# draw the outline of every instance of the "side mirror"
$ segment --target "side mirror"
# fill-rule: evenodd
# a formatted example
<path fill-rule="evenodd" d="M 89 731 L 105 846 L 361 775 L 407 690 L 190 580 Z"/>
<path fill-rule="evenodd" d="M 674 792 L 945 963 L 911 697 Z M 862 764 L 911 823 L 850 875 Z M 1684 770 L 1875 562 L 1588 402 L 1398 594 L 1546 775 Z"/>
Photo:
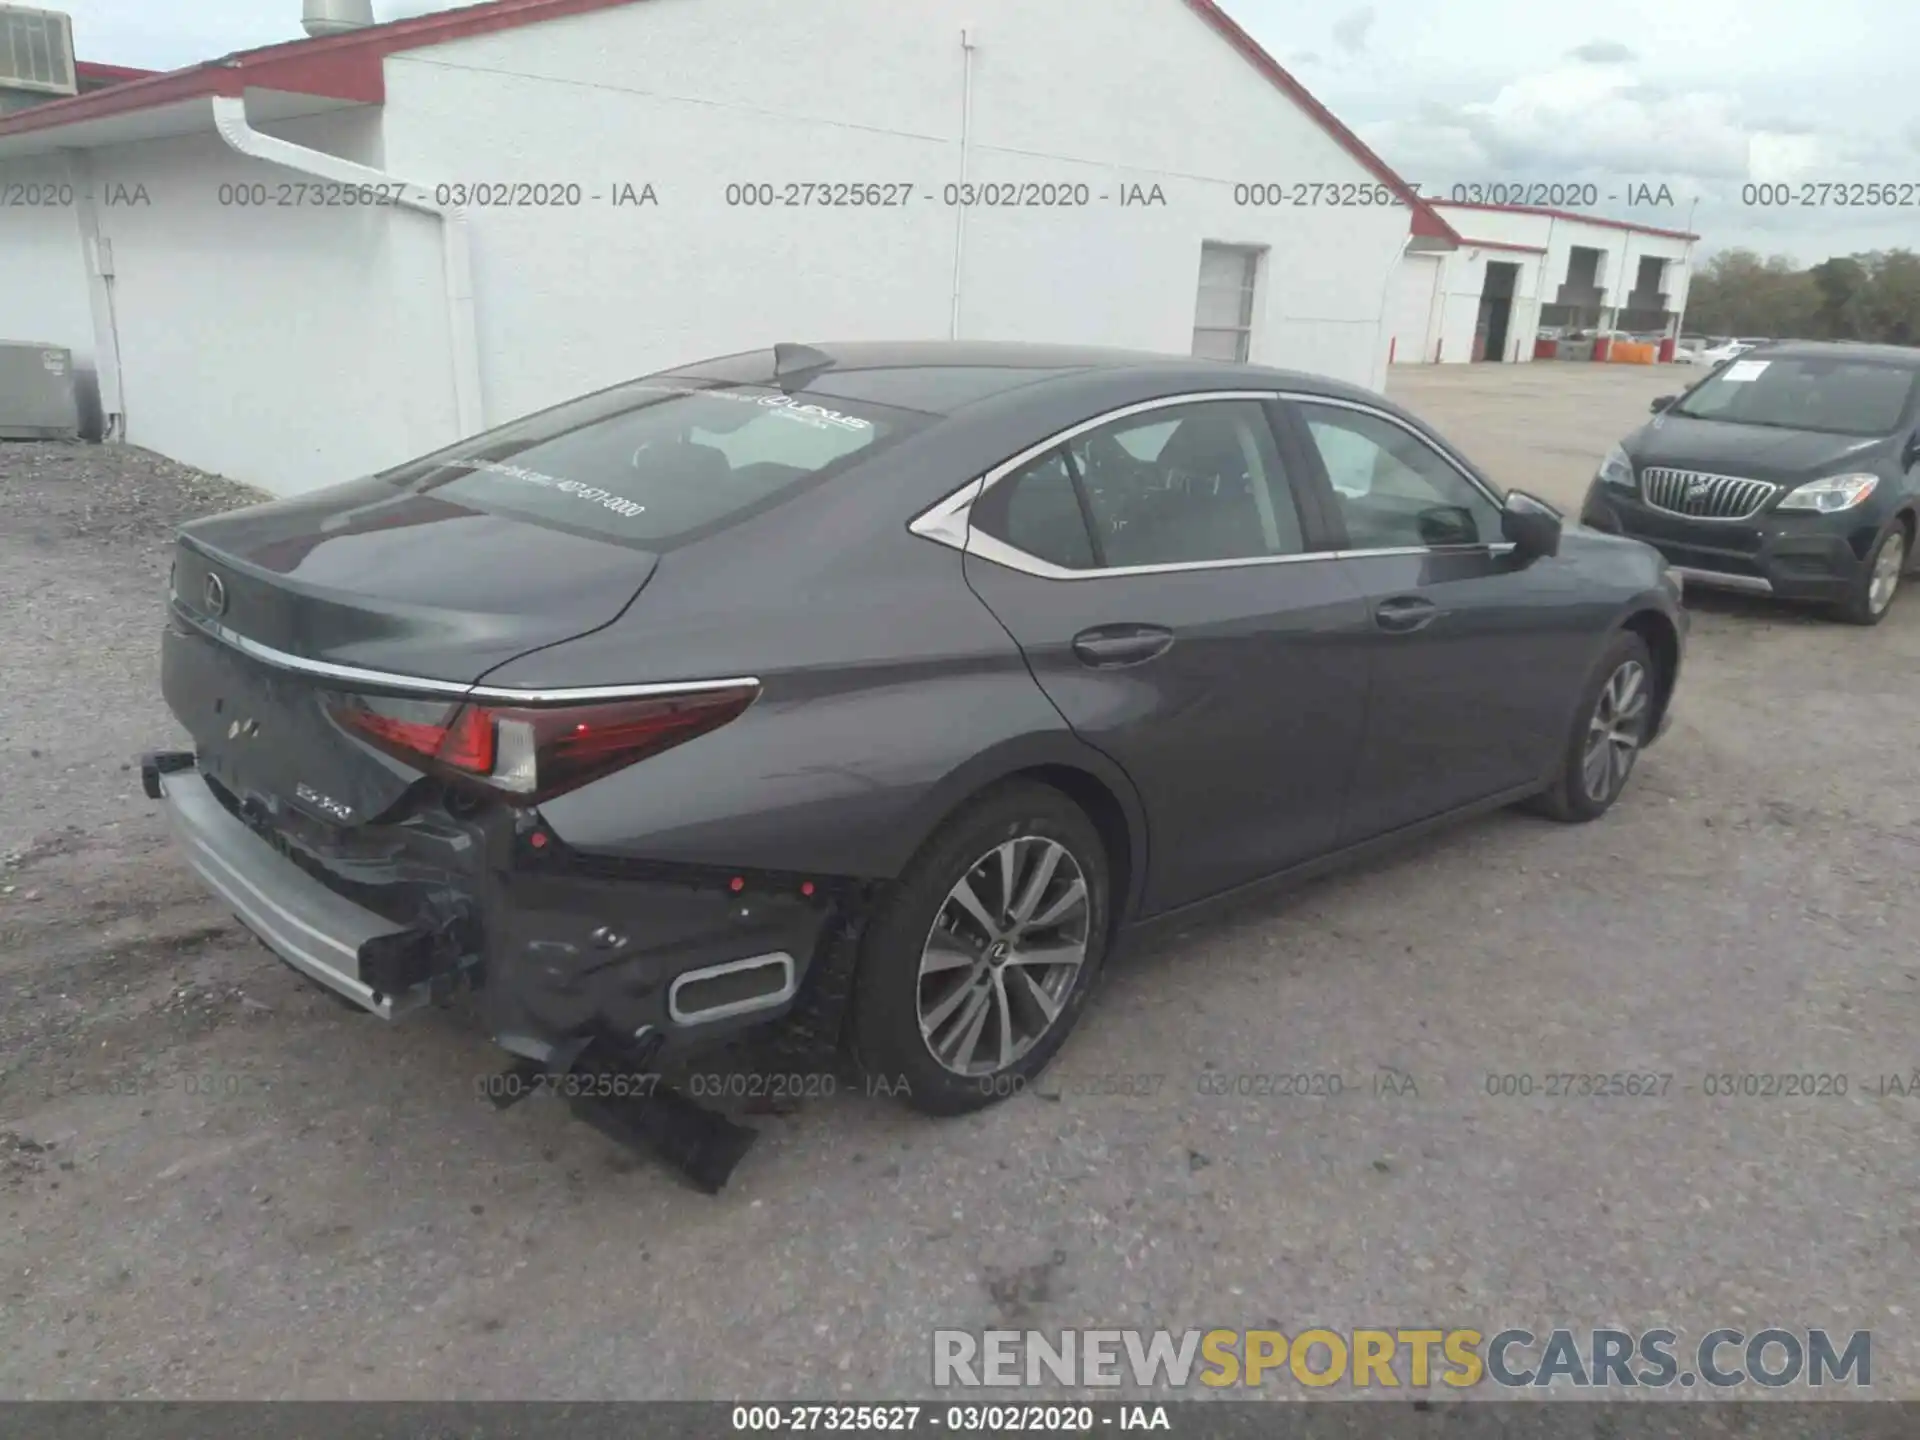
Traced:
<path fill-rule="evenodd" d="M 1650 405 L 1650 411 L 1656 413 L 1666 410 L 1680 397 L 1676 395 L 1668 395 L 1654 398 Z"/>
<path fill-rule="evenodd" d="M 1562 530 L 1561 514 L 1546 502 L 1523 491 L 1514 490 L 1508 493 L 1502 512 L 1502 532 L 1506 540 L 1513 544 L 1515 560 L 1523 565 L 1537 559 L 1555 557 L 1559 552 Z"/>

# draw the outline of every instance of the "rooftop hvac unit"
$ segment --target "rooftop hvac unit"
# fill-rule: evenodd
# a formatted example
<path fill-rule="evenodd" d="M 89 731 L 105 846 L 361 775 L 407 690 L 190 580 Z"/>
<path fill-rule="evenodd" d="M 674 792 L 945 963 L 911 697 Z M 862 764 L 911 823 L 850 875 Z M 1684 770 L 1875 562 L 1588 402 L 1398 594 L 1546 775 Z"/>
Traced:
<path fill-rule="evenodd" d="M 52 97 L 75 95 L 77 90 L 70 17 L 63 13 L 0 3 L 0 90 L 27 91 Z"/>
<path fill-rule="evenodd" d="M 72 440 L 79 438 L 80 416 L 71 353 L 62 347 L 35 343 L 0 343 L 0 439 L 39 439 Z"/>
<path fill-rule="evenodd" d="M 368 27 L 376 23 L 373 15 L 371 0 L 303 0 L 303 27 L 309 36 L 319 38 Z"/>

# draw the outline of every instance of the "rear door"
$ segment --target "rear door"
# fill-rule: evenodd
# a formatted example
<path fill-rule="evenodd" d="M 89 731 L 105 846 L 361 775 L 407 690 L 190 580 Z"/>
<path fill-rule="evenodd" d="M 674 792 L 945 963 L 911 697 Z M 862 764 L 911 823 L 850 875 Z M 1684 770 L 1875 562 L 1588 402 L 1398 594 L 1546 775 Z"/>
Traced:
<path fill-rule="evenodd" d="M 1489 488 L 1397 416 L 1356 403 L 1301 398 L 1285 407 L 1343 548 L 1342 564 L 1367 601 L 1372 699 L 1342 842 L 1358 842 L 1525 784 L 1546 772 L 1560 746 L 1589 651 L 1577 638 L 1589 622 L 1576 576 L 1559 560 L 1517 565 L 1502 534 L 1500 503 Z"/>
<path fill-rule="evenodd" d="M 1120 763 L 1143 795 L 1151 827 L 1144 907 L 1152 913 L 1194 901 L 1326 851 L 1338 833 L 1366 710 L 1366 607 L 1311 509 L 1303 514 L 1263 396 L 1237 395 L 1149 402 L 1087 424 L 996 472 L 970 511 L 966 571 L 971 585 L 1020 643 L 1039 684 L 1079 735 Z"/>

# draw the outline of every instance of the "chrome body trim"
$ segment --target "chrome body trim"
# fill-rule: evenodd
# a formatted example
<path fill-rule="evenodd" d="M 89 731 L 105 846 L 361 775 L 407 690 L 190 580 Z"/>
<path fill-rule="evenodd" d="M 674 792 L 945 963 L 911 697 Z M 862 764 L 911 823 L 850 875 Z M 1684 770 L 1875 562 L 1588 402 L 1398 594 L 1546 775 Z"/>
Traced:
<path fill-rule="evenodd" d="M 360 980 L 359 949 L 367 940 L 405 932 L 401 928 L 333 891 L 274 850 L 221 804 L 196 769 L 162 773 L 159 782 L 173 828 L 191 866 L 255 937 L 287 964 L 387 1021 L 427 1003 L 422 986 L 403 996 L 382 995 Z"/>
<path fill-rule="evenodd" d="M 1639 487 L 1642 498 L 1650 508 L 1685 518 L 1717 522 L 1737 522 L 1753 519 L 1784 487 L 1774 483 L 1734 476 L 1649 465 L 1640 472 Z"/>
<path fill-rule="evenodd" d="M 753 677 L 533 690 L 460 683 L 319 661 L 282 651 L 245 637 L 226 626 L 174 606 L 175 615 L 210 638 L 274 668 L 357 687 L 410 694 L 524 705 L 573 704 L 760 687 L 760 679 Z"/>
<path fill-rule="evenodd" d="M 687 1025 L 700 1024 L 776 1007 L 792 999 L 797 990 L 796 969 L 792 956 L 785 952 L 774 952 L 687 971 L 675 977 L 669 986 L 667 1004 L 669 1018 L 676 1024 Z M 688 984 L 746 970 L 778 966 L 784 973 L 781 989 L 776 993 L 689 1012 L 681 1006 L 679 997 L 682 987 Z"/>
<path fill-rule="evenodd" d="M 1773 587 L 1770 581 L 1763 577 L 1739 575 L 1680 566 L 1669 566 L 1671 572 L 1681 577 L 1685 584 L 1759 594 L 1773 594 Z"/>

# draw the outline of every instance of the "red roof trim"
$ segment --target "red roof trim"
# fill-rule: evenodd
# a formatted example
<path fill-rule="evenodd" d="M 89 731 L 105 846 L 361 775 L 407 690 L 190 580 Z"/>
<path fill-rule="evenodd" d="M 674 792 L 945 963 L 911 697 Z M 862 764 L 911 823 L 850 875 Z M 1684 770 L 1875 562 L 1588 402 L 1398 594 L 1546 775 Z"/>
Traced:
<path fill-rule="evenodd" d="M 1212 0 L 1184 0 L 1187 5 L 1218 32 L 1352 156 L 1412 209 L 1412 235 L 1460 243 L 1460 236 L 1429 203 L 1417 195 L 1406 182 L 1360 140 Z"/>
<path fill-rule="evenodd" d="M 248 89 L 285 91 L 371 104 L 385 100 L 382 62 L 388 54 L 632 3 L 636 0 L 489 0 L 483 3 L 368 27 L 340 35 L 298 40 L 234 54 L 181 70 L 144 76 L 84 94 L 36 105 L 0 119 L 0 138 L 215 95 L 240 96 Z"/>
<path fill-rule="evenodd" d="M 139 68 L 76 60 L 74 68 L 77 79 L 83 81 L 98 81 L 106 83 L 117 83 L 146 78 L 160 72 Z"/>
<path fill-rule="evenodd" d="M 1435 203 L 1449 207 L 1501 213 L 1526 214 L 1618 229 L 1668 238 L 1696 241 L 1701 237 L 1692 233 L 1650 226 L 1556 209 L 1521 205 L 1447 200 L 1439 200 Z"/>
<path fill-rule="evenodd" d="M 1549 253 L 1546 247 L 1507 242 L 1476 239 L 1463 237 L 1460 243 L 1463 248 L 1489 248 L 1538 254 Z"/>

